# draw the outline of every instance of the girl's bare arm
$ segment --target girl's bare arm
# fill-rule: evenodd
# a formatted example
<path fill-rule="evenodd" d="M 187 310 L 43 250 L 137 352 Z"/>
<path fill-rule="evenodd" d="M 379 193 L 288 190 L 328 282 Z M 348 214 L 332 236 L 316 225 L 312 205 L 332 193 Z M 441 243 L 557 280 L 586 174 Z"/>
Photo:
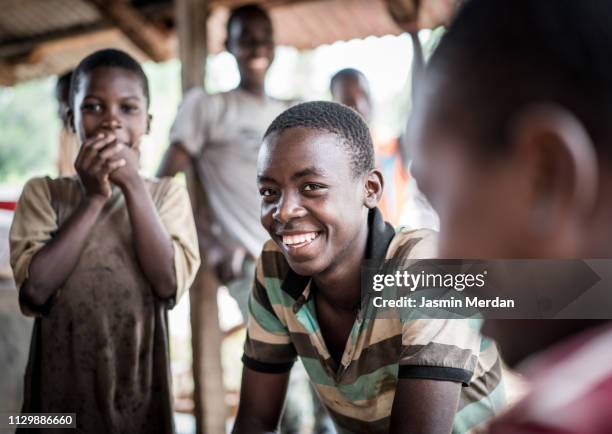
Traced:
<path fill-rule="evenodd" d="M 151 285 L 154 292 L 159 298 L 165 299 L 175 296 L 177 289 L 177 283 L 174 264 L 174 250 L 170 236 L 164 227 L 158 215 L 156 208 L 143 180 L 138 173 L 138 151 L 124 146 L 122 154 L 127 163 L 125 167 L 113 173 L 109 179 L 121 188 L 125 197 L 131 223 L 135 248 L 138 261 L 145 276 Z"/>

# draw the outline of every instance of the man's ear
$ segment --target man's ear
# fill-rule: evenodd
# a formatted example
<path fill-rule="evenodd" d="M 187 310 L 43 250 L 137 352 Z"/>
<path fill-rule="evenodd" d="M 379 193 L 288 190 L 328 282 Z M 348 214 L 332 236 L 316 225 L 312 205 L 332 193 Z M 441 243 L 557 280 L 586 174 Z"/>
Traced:
<path fill-rule="evenodd" d="M 528 177 L 527 181 L 529 189 L 532 193 L 532 210 L 534 223 L 543 230 L 555 231 L 566 223 L 579 223 L 593 211 L 596 201 L 598 185 L 598 168 L 596 151 L 592 142 L 581 121 L 566 109 L 556 105 L 547 104 L 529 107 L 520 113 L 512 130 L 513 149 L 518 153 L 518 162 L 525 165 L 523 173 Z"/>
<path fill-rule="evenodd" d="M 382 196 L 384 185 L 384 179 L 382 173 L 377 169 L 369 170 L 365 178 L 365 189 L 364 204 L 367 208 L 371 209 L 375 208 L 378 204 Z"/>

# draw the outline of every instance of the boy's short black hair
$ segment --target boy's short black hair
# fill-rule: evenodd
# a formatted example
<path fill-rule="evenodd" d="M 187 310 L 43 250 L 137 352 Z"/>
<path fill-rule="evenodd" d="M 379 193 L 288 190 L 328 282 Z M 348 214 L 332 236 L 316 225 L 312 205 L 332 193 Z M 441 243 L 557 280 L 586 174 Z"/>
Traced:
<path fill-rule="evenodd" d="M 59 100 L 61 98 L 65 91 L 69 91 L 71 80 L 74 71 L 70 70 L 63 74 L 58 77 L 56 84 L 56 95 Z"/>
<path fill-rule="evenodd" d="M 572 112 L 585 126 L 600 154 L 608 158 L 612 155 L 612 33 L 612 3 L 607 1 L 584 1 L 566 0 L 544 1 L 522 0 L 467 0 L 442 38 L 428 65 L 430 76 L 441 77 L 443 95 L 437 95 L 436 108 L 445 124 L 469 134 L 480 146 L 482 151 L 501 153 L 507 150 L 512 123 L 522 108 L 539 103 L 555 103 Z"/>
<path fill-rule="evenodd" d="M 363 81 L 367 86 L 368 82 L 366 76 L 360 70 L 353 68 L 344 68 L 344 69 L 337 71 L 332 77 L 330 81 L 330 90 L 332 90 L 335 82 L 339 80 L 345 79 L 349 78 L 350 79 L 364 80 Z"/>
<path fill-rule="evenodd" d="M 144 93 L 147 101 L 147 109 L 149 106 L 150 98 L 148 80 L 141 65 L 135 59 L 125 52 L 117 49 L 104 49 L 95 52 L 84 58 L 75 69 L 72 75 L 70 91 L 70 106 L 74 111 L 74 98 L 77 92 L 81 77 L 90 73 L 94 70 L 101 67 L 114 67 L 121 68 L 134 73 L 141 79 Z"/>
<path fill-rule="evenodd" d="M 273 121 L 264 134 L 264 138 L 274 133 L 279 133 L 292 128 L 308 128 L 334 134 L 340 138 L 343 146 L 349 156 L 354 175 L 358 176 L 374 168 L 374 153 L 372 141 L 368 126 L 362 117 L 353 109 L 338 103 L 323 101 L 315 101 L 298 104 L 292 107 L 282 113 Z"/>
<path fill-rule="evenodd" d="M 268 13 L 265 9 L 260 6 L 256 4 L 249 4 L 242 6 L 238 7 L 232 10 L 226 24 L 226 30 L 229 37 L 231 26 L 236 20 L 252 16 L 258 16 L 263 18 L 271 23 L 271 19 Z"/>

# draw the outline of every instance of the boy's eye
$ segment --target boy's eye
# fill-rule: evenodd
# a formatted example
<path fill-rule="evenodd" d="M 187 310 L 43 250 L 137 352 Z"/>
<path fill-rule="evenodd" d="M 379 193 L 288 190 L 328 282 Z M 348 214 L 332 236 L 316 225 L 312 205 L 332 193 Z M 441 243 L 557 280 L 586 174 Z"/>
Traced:
<path fill-rule="evenodd" d="M 139 106 L 131 104 L 126 105 L 122 106 L 122 110 L 126 113 L 131 114 L 138 113 L 140 109 Z"/>
<path fill-rule="evenodd" d="M 269 188 L 262 188 L 258 191 L 260 191 L 260 195 L 265 198 L 269 198 L 273 197 L 276 193 L 273 189 Z"/>
<path fill-rule="evenodd" d="M 83 111 L 95 112 L 99 112 L 103 109 L 102 108 L 101 104 L 92 102 L 84 102 L 81 107 Z"/>
<path fill-rule="evenodd" d="M 310 192 L 320 190 L 326 188 L 323 186 L 318 184 L 312 183 L 308 183 L 303 186 L 302 191 Z"/>

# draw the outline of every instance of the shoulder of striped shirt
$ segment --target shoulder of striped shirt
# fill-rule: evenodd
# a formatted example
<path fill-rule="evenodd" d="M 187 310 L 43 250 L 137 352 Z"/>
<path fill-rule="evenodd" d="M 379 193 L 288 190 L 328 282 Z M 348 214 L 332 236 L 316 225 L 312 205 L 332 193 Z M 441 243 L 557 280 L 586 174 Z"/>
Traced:
<path fill-rule="evenodd" d="M 428 229 L 412 229 L 405 227 L 397 227 L 396 234 L 392 240 L 387 250 L 387 259 L 401 255 L 405 259 L 431 259 L 437 257 L 438 232 Z"/>
<path fill-rule="evenodd" d="M 258 281 L 263 285 L 265 285 L 263 278 L 274 278 L 282 282 L 285 278 L 290 269 L 289 265 L 280 249 L 273 240 L 270 239 L 265 243 L 258 261 L 257 272 L 256 272 Z"/>

